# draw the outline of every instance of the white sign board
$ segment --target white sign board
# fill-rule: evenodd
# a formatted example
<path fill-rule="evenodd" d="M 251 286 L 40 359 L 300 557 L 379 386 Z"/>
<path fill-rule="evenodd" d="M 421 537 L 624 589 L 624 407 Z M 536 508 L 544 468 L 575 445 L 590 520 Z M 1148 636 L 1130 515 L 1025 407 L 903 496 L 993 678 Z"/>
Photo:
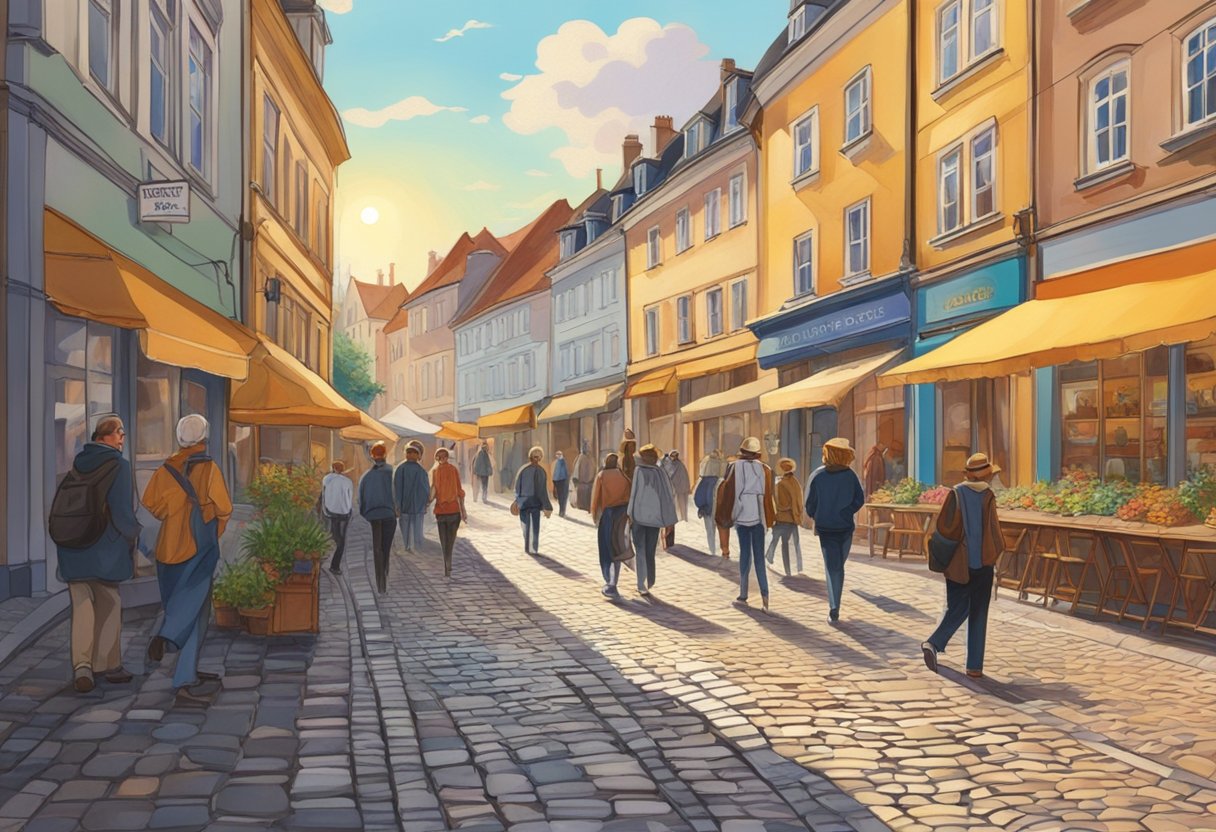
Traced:
<path fill-rule="evenodd" d="M 141 222 L 186 223 L 190 222 L 190 187 L 188 181 L 157 181 L 138 184 L 139 213 Z"/>

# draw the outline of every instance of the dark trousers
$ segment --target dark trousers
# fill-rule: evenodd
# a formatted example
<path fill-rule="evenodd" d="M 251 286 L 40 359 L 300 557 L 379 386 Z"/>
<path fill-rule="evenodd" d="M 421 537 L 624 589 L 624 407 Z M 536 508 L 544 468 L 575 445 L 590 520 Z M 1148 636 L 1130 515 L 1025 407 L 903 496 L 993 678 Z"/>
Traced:
<path fill-rule="evenodd" d="M 656 551 L 661 527 L 655 527 L 632 524 L 632 535 L 635 551 L 635 567 L 639 590 L 652 588 L 655 582 Z"/>
<path fill-rule="evenodd" d="M 487 474 L 486 476 L 478 475 L 477 479 L 478 479 L 480 486 L 482 502 L 488 502 L 488 487 L 490 478 Z"/>
<path fill-rule="evenodd" d="M 331 536 L 335 544 L 335 550 L 329 567 L 334 570 L 339 570 L 344 552 L 347 532 L 350 520 L 350 515 L 329 515 Z"/>
<path fill-rule="evenodd" d="M 541 512 L 541 508 L 521 508 L 519 517 L 523 531 L 525 551 L 532 554 L 538 553 Z"/>
<path fill-rule="evenodd" d="M 824 532 L 819 535 L 819 541 L 825 568 L 825 579 L 830 610 L 839 610 L 842 598 L 844 575 L 844 566 L 850 552 L 853 538 L 853 532 Z"/>
<path fill-rule="evenodd" d="M 627 509 L 626 505 L 606 507 L 602 512 L 597 531 L 597 537 L 599 556 L 599 561 L 605 584 L 615 586 L 620 569 L 620 565 L 615 562 L 613 548 L 613 529 L 618 519 Z"/>
<path fill-rule="evenodd" d="M 461 515 L 457 513 L 436 515 L 439 537 L 443 553 L 445 571 L 445 575 L 451 575 L 452 556 L 457 534 L 461 521 Z"/>
<path fill-rule="evenodd" d="M 395 517 L 381 520 L 371 520 L 376 583 L 378 590 L 382 593 L 387 590 L 387 581 L 390 553 L 397 526 Z"/>
<path fill-rule="evenodd" d="M 970 581 L 964 585 L 946 579 L 947 607 L 940 624 L 928 640 L 938 652 L 944 652 L 949 641 L 965 620 L 967 624 L 967 647 L 966 670 L 982 671 L 985 651 L 987 622 L 995 570 L 991 566 L 970 570 Z"/>
<path fill-rule="evenodd" d="M 559 506 L 559 515 L 563 517 L 566 516 L 567 505 L 569 494 L 569 478 L 562 480 L 555 480 L 553 484 L 555 493 Z"/>

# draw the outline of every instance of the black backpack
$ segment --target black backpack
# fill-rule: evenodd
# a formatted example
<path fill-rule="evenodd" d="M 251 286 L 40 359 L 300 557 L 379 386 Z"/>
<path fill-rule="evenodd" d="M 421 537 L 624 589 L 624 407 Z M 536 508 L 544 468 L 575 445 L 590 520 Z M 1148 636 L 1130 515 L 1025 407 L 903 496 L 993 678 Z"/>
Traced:
<path fill-rule="evenodd" d="M 52 503 L 48 524 L 48 529 L 51 539 L 59 546 L 71 549 L 83 549 L 94 545 L 101 537 L 110 523 L 110 513 L 107 500 L 109 491 L 119 471 L 119 460 L 112 460 L 87 473 L 82 473 L 73 466 L 56 490 Z"/>

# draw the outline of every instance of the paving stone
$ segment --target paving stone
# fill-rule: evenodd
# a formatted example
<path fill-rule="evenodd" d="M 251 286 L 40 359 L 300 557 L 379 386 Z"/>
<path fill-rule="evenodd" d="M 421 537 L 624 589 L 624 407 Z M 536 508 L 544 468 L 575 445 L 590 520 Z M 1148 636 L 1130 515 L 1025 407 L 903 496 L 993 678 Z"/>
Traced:
<path fill-rule="evenodd" d="M 245 785 L 230 781 L 218 794 L 216 800 L 216 811 L 227 814 L 256 817 L 276 817 L 285 814 L 289 808 L 288 797 L 284 788 L 272 785 Z"/>

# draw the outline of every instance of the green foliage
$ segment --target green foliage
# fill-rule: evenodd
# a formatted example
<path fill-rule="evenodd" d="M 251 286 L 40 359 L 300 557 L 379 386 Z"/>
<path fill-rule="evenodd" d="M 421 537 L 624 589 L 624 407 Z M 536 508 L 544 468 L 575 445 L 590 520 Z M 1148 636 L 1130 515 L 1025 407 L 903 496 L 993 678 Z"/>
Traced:
<path fill-rule="evenodd" d="M 322 474 L 315 465 L 303 465 L 287 466 L 263 463 L 247 490 L 247 497 L 260 516 L 288 514 L 311 511 L 320 492 Z"/>
<path fill-rule="evenodd" d="M 249 609 L 261 609 L 270 605 L 274 599 L 274 586 L 258 562 L 245 558 L 224 566 L 214 584 L 213 595 L 216 603 L 222 606 Z"/>
<path fill-rule="evenodd" d="M 892 503 L 899 505 L 915 505 L 919 503 L 921 494 L 929 488 L 925 484 L 911 478 L 905 478 L 894 487 L 892 494 Z"/>
<path fill-rule="evenodd" d="M 1209 466 L 1202 466 L 1191 471 L 1188 479 L 1180 484 L 1178 489 L 1180 502 L 1185 506 L 1192 516 L 1201 520 L 1207 518 L 1216 506 L 1216 470 Z"/>
<path fill-rule="evenodd" d="M 250 558 L 273 567 L 282 576 L 286 576 L 292 569 L 294 559 L 320 558 L 330 543 L 328 533 L 315 515 L 299 512 L 263 515 L 247 527 L 242 537 L 243 551 Z"/>
<path fill-rule="evenodd" d="M 358 408 L 367 410 L 376 396 L 384 392 L 385 387 L 375 381 L 373 367 L 373 357 L 342 333 L 335 333 L 333 340 L 333 386 L 341 395 Z"/>

